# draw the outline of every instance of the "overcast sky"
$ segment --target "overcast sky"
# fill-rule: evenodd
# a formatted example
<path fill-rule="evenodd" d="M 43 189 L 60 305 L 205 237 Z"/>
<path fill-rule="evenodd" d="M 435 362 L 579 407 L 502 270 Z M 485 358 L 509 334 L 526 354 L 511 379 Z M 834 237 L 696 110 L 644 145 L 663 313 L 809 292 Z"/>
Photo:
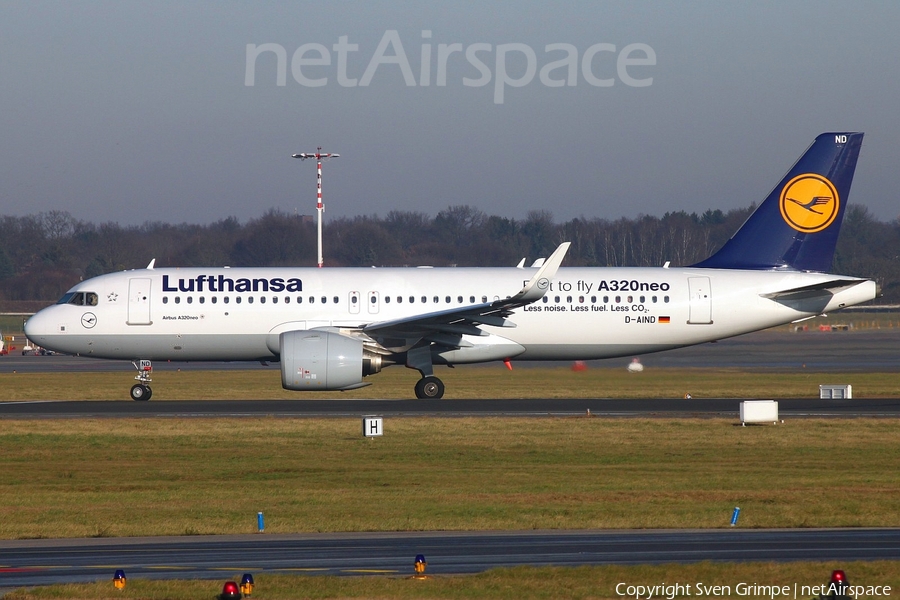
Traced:
<path fill-rule="evenodd" d="M 452 205 L 470 204 L 488 213 L 522 219 L 532 210 L 550 210 L 557 220 L 739 208 L 762 199 L 819 132 L 864 131 L 867 135 L 850 198 L 884 221 L 897 218 L 900 144 L 900 2 L 607 2 L 587 1 L 431 2 L 388 0 L 357 2 L 0 2 L 0 214 L 22 215 L 51 210 L 66 210 L 78 219 L 136 225 L 145 221 L 207 223 L 234 215 L 243 222 L 272 209 L 313 215 L 315 204 L 315 162 L 291 159 L 294 152 L 335 151 L 342 157 L 324 164 L 325 217 L 385 214 L 392 210 L 435 213 Z"/>

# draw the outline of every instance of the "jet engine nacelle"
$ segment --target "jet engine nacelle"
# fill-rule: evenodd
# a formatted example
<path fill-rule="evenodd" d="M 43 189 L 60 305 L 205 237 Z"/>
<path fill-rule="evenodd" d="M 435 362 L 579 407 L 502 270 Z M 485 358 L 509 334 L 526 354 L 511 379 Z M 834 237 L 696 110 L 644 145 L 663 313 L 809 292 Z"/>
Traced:
<path fill-rule="evenodd" d="M 311 390 L 348 390 L 370 385 L 362 380 L 364 376 L 379 372 L 381 367 L 381 357 L 376 355 L 366 356 L 362 341 L 328 331 L 306 330 L 297 330 L 281 333 L 279 337 L 279 345 L 283 388 L 298 391 Z"/>

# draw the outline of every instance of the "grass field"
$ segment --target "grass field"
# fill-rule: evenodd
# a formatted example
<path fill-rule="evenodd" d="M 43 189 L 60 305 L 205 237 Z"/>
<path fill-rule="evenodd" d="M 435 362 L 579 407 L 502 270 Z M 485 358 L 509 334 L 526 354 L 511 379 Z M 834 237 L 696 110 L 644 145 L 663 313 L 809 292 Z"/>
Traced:
<path fill-rule="evenodd" d="M 359 419 L 276 419 L 4 420 L 0 436 L 0 538 L 180 535 L 256 532 L 256 512 L 265 512 L 267 532 L 410 530 L 727 527 L 734 505 L 742 508 L 739 527 L 897 526 L 900 522 L 900 454 L 895 419 L 789 420 L 784 425 L 741 428 L 732 420 L 570 418 L 387 418 L 384 438 L 363 439 Z M 900 587 L 900 561 L 843 565 L 812 563 L 768 564 L 718 564 L 501 569 L 474 576 L 434 577 L 424 582 L 392 577 L 346 578 L 257 574 L 256 598 L 617 598 L 615 584 L 705 583 L 731 586 L 730 593 L 706 594 L 710 597 L 770 597 L 736 592 L 738 582 L 798 586 L 826 583 L 831 568 L 845 568 L 853 584 L 892 586 L 891 598 Z M 634 376 L 621 369 L 504 369 L 486 367 L 440 371 L 450 398 L 497 397 L 684 397 L 814 397 L 829 375 L 710 369 L 654 369 Z M 296 394 L 280 390 L 279 371 L 156 371 L 153 402 L 180 399 L 407 397 L 418 374 L 398 367 L 373 378 L 374 386 L 352 393 Z M 59 398 L 125 400 L 131 376 L 121 373 L 0 373 L 0 400 Z M 123 593 L 108 582 L 14 591 L 4 598 L 212 598 L 221 591 L 222 581 L 130 581 Z M 897 373 L 843 373 L 839 382 L 853 384 L 855 396 L 900 397 Z"/>
<path fill-rule="evenodd" d="M 448 399 L 483 398 L 662 398 L 681 399 L 687 392 L 696 398 L 777 398 L 818 397 L 818 385 L 826 383 L 852 384 L 855 397 L 900 397 L 900 375 L 891 372 L 873 373 L 770 372 L 703 368 L 654 368 L 639 374 L 628 373 L 624 368 L 595 368 L 576 373 L 567 367 L 532 367 L 509 370 L 495 365 L 455 369 L 437 368 L 435 373 L 446 383 Z M 169 400 L 228 399 L 288 399 L 411 398 L 418 373 L 395 366 L 371 378 L 371 386 L 348 392 L 292 392 L 281 389 L 280 371 L 273 369 L 223 371 L 155 370 L 153 377 L 153 402 Z M 128 390 L 133 383 L 129 371 L 87 373 L 0 373 L 0 401 L 57 399 L 62 400 L 128 400 Z"/>
<path fill-rule="evenodd" d="M 366 439 L 361 436 L 361 419 L 260 419 L 6 420 L 0 436 L 3 476 L 0 485 L 0 538 L 222 534 L 255 532 L 257 511 L 265 512 L 267 533 L 291 532 L 593 528 L 726 528 L 734 505 L 742 508 L 740 527 L 896 526 L 900 521 L 900 452 L 894 419 L 790 420 L 781 426 L 739 427 L 733 419 L 613 419 L 576 417 L 568 418 L 386 418 L 384 438 Z"/>
<path fill-rule="evenodd" d="M 774 598 L 795 598 L 808 599 L 816 595 L 810 588 L 827 584 L 832 569 L 844 569 L 852 586 L 889 586 L 891 591 L 884 595 L 859 596 L 873 598 L 895 598 L 900 587 L 900 562 L 881 561 L 861 563 L 752 563 L 726 564 L 709 562 L 687 565 L 606 566 L 571 568 L 528 568 L 498 569 L 476 575 L 451 577 L 440 576 L 422 580 L 394 577 L 313 577 L 259 574 L 254 576 L 256 584 L 252 597 L 271 600 L 291 600 L 299 598 L 318 598 L 474 599 L 491 598 L 516 600 L 524 598 L 609 599 L 627 599 L 628 586 L 682 585 L 677 596 L 674 587 L 670 588 L 672 598 L 773 598 L 772 589 L 787 586 L 787 590 L 779 589 Z M 163 581 L 129 580 L 124 591 L 114 590 L 111 581 L 88 584 L 58 586 L 16 591 L 5 596 L 6 600 L 58 599 L 161 599 L 182 600 L 211 599 L 221 592 L 226 576 L 240 582 L 240 573 L 224 574 L 222 581 Z M 667 598 L 664 592 L 654 598 Z"/>

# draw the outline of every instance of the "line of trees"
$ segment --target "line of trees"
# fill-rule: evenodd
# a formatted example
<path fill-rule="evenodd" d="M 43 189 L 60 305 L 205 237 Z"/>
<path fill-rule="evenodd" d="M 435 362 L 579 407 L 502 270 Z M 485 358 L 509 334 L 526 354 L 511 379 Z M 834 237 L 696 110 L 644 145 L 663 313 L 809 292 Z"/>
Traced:
<path fill-rule="evenodd" d="M 669 212 L 661 217 L 643 215 L 615 220 L 579 218 L 557 224 L 549 211 L 532 211 L 522 220 L 489 215 L 474 206 L 452 206 L 432 217 L 422 212 L 391 211 L 386 217 L 371 216 L 328 220 L 325 229 L 325 259 L 328 266 L 402 266 L 406 265 L 513 266 L 526 256 L 529 261 L 548 255 L 562 241 L 573 242 L 565 263 L 571 266 L 659 266 L 670 260 L 673 266 L 693 264 L 714 252 L 736 231 L 755 207 L 727 211 L 709 210 L 704 213 Z M 28 311 L 52 301 L 79 280 L 114 271 L 144 267 L 155 257 L 157 266 L 316 266 L 316 228 L 312 218 L 272 210 L 242 225 L 234 216 L 206 225 L 147 222 L 138 226 L 122 226 L 116 223 L 96 224 L 75 219 L 65 211 L 50 211 L 22 217 L 0 216 L 0 311 Z M 900 221 L 882 222 L 873 218 L 864 206 L 851 206 L 845 217 L 834 265 L 835 272 L 873 278 L 882 285 L 885 296 L 882 302 L 900 303 Z"/>

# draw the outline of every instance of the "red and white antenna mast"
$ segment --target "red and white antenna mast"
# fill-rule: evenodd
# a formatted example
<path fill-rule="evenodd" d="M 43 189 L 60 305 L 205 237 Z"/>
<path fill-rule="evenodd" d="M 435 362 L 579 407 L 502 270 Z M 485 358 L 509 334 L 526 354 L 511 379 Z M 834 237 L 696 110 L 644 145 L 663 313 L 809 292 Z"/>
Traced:
<path fill-rule="evenodd" d="M 322 159 L 336 158 L 341 156 L 335 153 L 322 153 L 322 148 L 318 147 L 316 153 L 306 153 L 292 154 L 293 158 L 297 158 L 303 160 L 313 158 L 317 159 L 317 225 L 318 233 L 317 238 L 318 260 L 318 267 L 323 267 L 322 216 L 324 211 L 324 207 L 322 195 Z"/>

